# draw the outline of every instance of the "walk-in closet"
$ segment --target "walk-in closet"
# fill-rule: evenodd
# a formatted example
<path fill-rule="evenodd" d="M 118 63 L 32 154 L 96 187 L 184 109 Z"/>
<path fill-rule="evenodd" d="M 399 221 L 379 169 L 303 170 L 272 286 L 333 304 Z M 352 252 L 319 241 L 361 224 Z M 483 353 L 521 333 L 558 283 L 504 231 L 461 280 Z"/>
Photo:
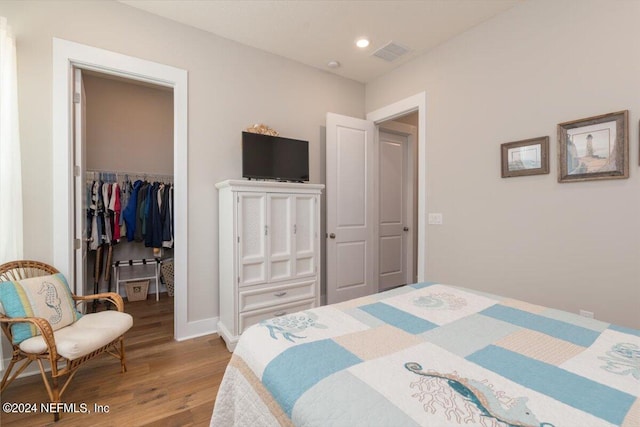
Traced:
<path fill-rule="evenodd" d="M 83 104 L 82 119 L 76 122 L 76 135 L 81 135 L 82 149 L 75 152 L 83 155 L 84 188 L 76 193 L 76 203 L 81 203 L 86 214 L 84 219 L 86 254 L 84 264 L 84 295 L 110 291 L 119 292 L 127 304 L 142 300 L 157 301 L 161 298 L 172 298 L 175 284 L 173 279 L 174 217 L 173 158 L 174 154 L 173 91 L 169 88 L 85 70 L 76 70 L 76 79 L 80 78 L 82 87 L 82 99 L 73 100 Z"/>

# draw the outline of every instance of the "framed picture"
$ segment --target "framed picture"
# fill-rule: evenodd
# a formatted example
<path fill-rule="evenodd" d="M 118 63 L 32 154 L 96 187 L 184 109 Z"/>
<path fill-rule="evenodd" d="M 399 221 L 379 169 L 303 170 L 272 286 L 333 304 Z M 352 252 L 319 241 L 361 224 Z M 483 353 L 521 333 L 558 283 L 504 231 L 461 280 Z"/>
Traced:
<path fill-rule="evenodd" d="M 627 110 L 558 124 L 558 139 L 559 143 L 558 156 L 559 182 L 569 182 L 608 179 L 621 179 L 628 178 L 629 174 L 628 114 Z"/>
<path fill-rule="evenodd" d="M 549 136 L 541 137 L 524 140 L 501 144 L 501 152 L 502 178 L 542 174 L 549 174 L 549 158 L 548 154 L 549 148 Z"/>

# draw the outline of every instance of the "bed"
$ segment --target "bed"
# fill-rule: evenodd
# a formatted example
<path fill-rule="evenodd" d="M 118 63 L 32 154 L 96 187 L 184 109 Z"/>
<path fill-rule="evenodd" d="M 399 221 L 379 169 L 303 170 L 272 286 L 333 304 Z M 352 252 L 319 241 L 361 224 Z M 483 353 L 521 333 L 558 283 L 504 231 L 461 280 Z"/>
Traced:
<path fill-rule="evenodd" d="M 263 321 L 243 333 L 225 373 L 217 395 L 210 426 L 218 427 L 239 426 L 478 426 L 493 427 L 516 426 L 554 427 L 640 426 L 640 331 L 516 300 L 436 283 L 420 283 L 353 300 Z"/>

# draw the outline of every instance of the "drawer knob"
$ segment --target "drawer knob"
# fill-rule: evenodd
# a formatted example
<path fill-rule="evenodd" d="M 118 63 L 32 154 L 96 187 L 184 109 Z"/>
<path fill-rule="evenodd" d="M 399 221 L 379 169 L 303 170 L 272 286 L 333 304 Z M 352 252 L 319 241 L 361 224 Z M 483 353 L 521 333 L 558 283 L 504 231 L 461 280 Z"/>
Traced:
<path fill-rule="evenodd" d="M 285 311 L 280 311 L 282 312 L 278 312 L 273 315 L 276 317 L 280 317 L 288 313 Z"/>
<path fill-rule="evenodd" d="M 274 296 L 279 297 L 281 297 L 287 294 L 287 292 L 285 291 L 280 291 L 282 292 L 275 293 Z"/>

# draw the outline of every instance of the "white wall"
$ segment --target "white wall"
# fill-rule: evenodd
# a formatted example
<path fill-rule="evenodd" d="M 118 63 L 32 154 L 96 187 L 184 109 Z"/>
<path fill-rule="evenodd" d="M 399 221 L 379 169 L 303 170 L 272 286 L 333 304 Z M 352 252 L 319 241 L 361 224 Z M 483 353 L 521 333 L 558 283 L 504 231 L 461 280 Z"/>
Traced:
<path fill-rule="evenodd" d="M 86 168 L 92 170 L 138 172 L 173 175 L 173 91 L 167 88 L 107 77 L 91 73 L 83 72 L 83 80 L 86 96 Z"/>
<path fill-rule="evenodd" d="M 638 120 L 640 116 L 640 1 L 538 0 L 523 3 L 366 86 L 366 111 L 370 111 L 425 90 L 427 94 L 427 173 L 428 211 L 444 213 L 444 225 L 428 227 L 426 270 L 429 279 L 501 294 L 574 312 L 582 308 L 594 312 L 597 318 L 640 329 L 640 169 L 638 165 Z M 630 179 L 558 184 L 557 179 L 557 123 L 627 109 L 630 113 Z M 504 179 L 500 177 L 500 143 L 546 135 L 550 136 L 551 174 Z"/>
<path fill-rule="evenodd" d="M 255 123 L 266 123 L 284 136 L 310 140 L 310 182 L 321 183 L 325 174 L 321 170 L 321 137 L 327 111 L 359 117 L 364 117 L 364 88 L 362 84 L 327 73 L 155 16 L 116 2 L 92 1 L 0 1 L 0 12 L 12 24 L 17 40 L 20 120 L 23 155 L 23 185 L 25 209 L 25 257 L 52 262 L 53 254 L 51 211 L 54 204 L 51 194 L 52 165 L 52 36 L 188 70 L 189 76 L 189 193 L 188 302 L 189 322 L 218 316 L 217 194 L 213 184 L 224 179 L 241 177 L 241 130 Z"/>

